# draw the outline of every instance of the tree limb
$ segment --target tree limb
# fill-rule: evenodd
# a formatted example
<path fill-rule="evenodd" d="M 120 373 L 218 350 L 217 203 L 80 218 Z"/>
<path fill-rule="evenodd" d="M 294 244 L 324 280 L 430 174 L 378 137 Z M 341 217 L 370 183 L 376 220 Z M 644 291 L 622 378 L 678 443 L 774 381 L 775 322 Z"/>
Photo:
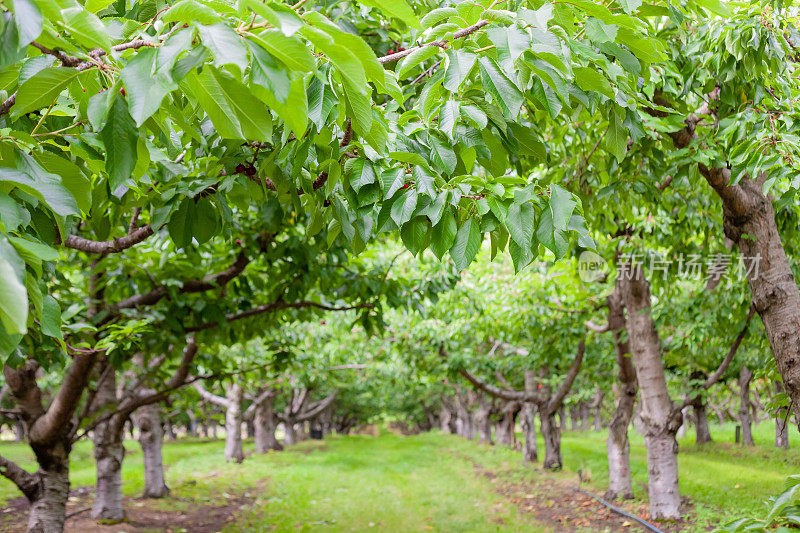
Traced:
<path fill-rule="evenodd" d="M 331 404 L 339 392 L 336 391 L 322 400 L 313 403 L 309 410 L 302 413 L 295 418 L 295 423 L 300 423 L 315 417 Z"/>
<path fill-rule="evenodd" d="M 381 64 L 402 59 L 417 50 L 425 47 L 434 46 L 442 48 L 448 48 L 448 41 L 443 40 L 429 42 L 418 46 L 411 47 L 403 51 L 377 58 Z M 488 25 L 491 21 L 483 19 L 471 26 L 462 29 L 455 32 L 452 39 L 454 40 L 466 37 Z"/>
<path fill-rule="evenodd" d="M 153 228 L 149 223 L 133 230 L 123 237 L 109 241 L 94 241 L 75 235 L 69 235 L 63 243 L 65 247 L 89 253 L 99 254 L 118 253 L 130 248 L 133 246 L 142 242 L 154 234 Z"/>
<path fill-rule="evenodd" d="M 568 393 L 573 383 L 579 372 L 585 352 L 585 339 L 582 339 L 579 344 L 576 356 L 565 378 L 553 396 L 549 400 L 547 407 L 548 412 L 551 413 L 558 409 L 567 393 Z"/>
<path fill-rule="evenodd" d="M 0 474 L 15 484 L 26 497 L 29 501 L 33 501 L 39 489 L 39 482 L 37 476 L 26 471 L 14 462 L 0 455 Z"/>

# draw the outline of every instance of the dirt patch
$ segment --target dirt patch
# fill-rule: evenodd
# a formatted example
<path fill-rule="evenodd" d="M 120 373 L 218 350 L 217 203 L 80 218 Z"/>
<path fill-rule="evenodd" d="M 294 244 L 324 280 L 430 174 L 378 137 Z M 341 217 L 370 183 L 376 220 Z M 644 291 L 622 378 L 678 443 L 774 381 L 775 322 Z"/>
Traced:
<path fill-rule="evenodd" d="M 168 498 L 161 500 L 151 500 L 126 498 L 124 504 L 126 515 L 126 522 L 108 525 L 100 524 L 89 516 L 91 504 L 93 499 L 88 489 L 72 490 L 67 506 L 67 520 L 65 526 L 65 533 L 107 533 L 130 532 L 169 532 L 214 533 L 235 522 L 237 518 L 252 502 L 252 498 L 236 496 L 227 499 L 224 505 L 195 504 L 190 498 Z M 28 501 L 24 498 L 17 498 L 7 502 L 6 506 L 0 509 L 0 530 L 9 533 L 24 533 L 27 519 Z"/>
<path fill-rule="evenodd" d="M 516 505 L 519 511 L 533 515 L 538 522 L 551 528 L 555 532 L 595 531 L 617 532 L 651 531 L 635 520 L 621 515 L 611 510 L 593 498 L 578 492 L 574 486 L 547 476 L 544 471 L 533 481 L 518 483 L 506 482 L 490 471 L 474 463 L 475 472 L 488 479 L 497 493 L 502 495 Z M 643 503 L 614 502 L 614 506 L 647 522 L 647 505 Z M 672 533 L 680 531 L 691 524 L 691 519 L 678 522 L 652 524 L 664 531 Z M 692 515 L 693 510 L 687 514 Z M 684 506 L 689 506 L 687 501 Z"/>

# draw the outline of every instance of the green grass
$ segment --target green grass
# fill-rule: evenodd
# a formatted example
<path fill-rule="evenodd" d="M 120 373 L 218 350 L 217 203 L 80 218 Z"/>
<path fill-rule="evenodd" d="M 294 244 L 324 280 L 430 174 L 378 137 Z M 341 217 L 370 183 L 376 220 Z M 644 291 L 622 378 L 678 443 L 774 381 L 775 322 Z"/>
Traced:
<path fill-rule="evenodd" d="M 529 516 L 518 514 L 515 506 L 496 493 L 493 484 L 475 472 L 475 464 L 498 474 L 501 481 L 535 483 L 542 475 L 572 482 L 579 468 L 590 476 L 589 488 L 601 494 L 607 482 L 604 432 L 566 432 L 563 437 L 564 472 L 548 475 L 522 463 L 519 452 L 497 448 L 482 447 L 457 437 L 436 433 L 407 437 L 383 434 L 378 438 L 360 436 L 327 438 L 324 442 L 307 441 L 278 454 L 250 455 L 241 466 L 223 462 L 223 441 L 187 440 L 165 444 L 164 453 L 168 481 L 175 497 L 163 502 L 164 508 L 176 509 L 194 504 L 223 503 L 230 497 L 245 494 L 255 500 L 251 510 L 243 512 L 235 531 L 304 531 L 323 526 L 332 531 L 386 530 L 489 531 L 539 530 Z M 698 448 L 691 433 L 680 443 L 681 492 L 694 501 L 699 526 L 720 524 L 737 516 L 761 513 L 765 498 L 780 492 L 785 477 L 800 472 L 800 434 L 791 434 L 793 450 L 785 451 L 772 447 L 774 426 L 767 421 L 754 430 L 758 446 L 748 449 L 733 445 L 733 425 L 711 427 L 715 442 Z M 93 486 L 95 475 L 90 442 L 79 442 L 70 458 L 72 487 Z M 123 470 L 124 492 L 131 497 L 139 494 L 143 487 L 141 456 L 137 443 L 129 441 Z M 631 431 L 634 490 L 640 501 L 646 497 L 646 472 L 645 451 L 641 437 Z M 34 470 L 30 452 L 24 445 L 2 442 L 0 453 Z M 0 479 L 0 502 L 20 495 L 9 482 Z M 253 448 L 248 441 L 246 453 Z"/>

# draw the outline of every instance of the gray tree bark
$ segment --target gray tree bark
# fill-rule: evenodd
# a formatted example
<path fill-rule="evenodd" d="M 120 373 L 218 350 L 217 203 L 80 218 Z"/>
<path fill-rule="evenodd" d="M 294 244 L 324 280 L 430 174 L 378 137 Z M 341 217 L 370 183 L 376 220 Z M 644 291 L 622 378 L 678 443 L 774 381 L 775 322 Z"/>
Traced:
<path fill-rule="evenodd" d="M 543 468 L 551 470 L 560 470 L 563 465 L 560 444 L 561 440 L 560 429 L 555 420 L 555 412 L 540 411 L 540 428 L 544 439 L 545 453 Z"/>
<path fill-rule="evenodd" d="M 710 432 L 708 421 L 705 397 L 699 396 L 692 402 L 692 407 L 695 417 L 696 439 L 696 444 L 701 444 L 708 443 L 713 441 Z"/>
<path fill-rule="evenodd" d="M 477 393 L 477 407 L 474 416 L 474 422 L 477 430 L 478 442 L 480 444 L 493 444 L 492 438 L 491 425 L 489 417 L 490 413 L 490 406 L 484 394 Z"/>
<path fill-rule="evenodd" d="M 257 453 L 267 453 L 271 450 L 278 451 L 283 450 L 283 447 L 277 439 L 275 433 L 278 422 L 273 406 L 274 400 L 274 395 L 268 395 L 262 399 L 255 410 L 254 425 L 255 423 L 255 449 Z"/>
<path fill-rule="evenodd" d="M 638 384 L 632 358 L 625 319 L 623 298 L 619 281 L 617 281 L 614 291 L 607 299 L 608 313 L 608 326 L 613 335 L 618 371 L 618 379 L 614 386 L 615 402 L 615 411 L 609 426 L 609 433 L 607 441 L 607 452 L 609 467 L 609 486 L 605 495 L 607 499 L 633 499 L 630 463 L 630 449 L 628 433 L 638 392 Z"/>
<path fill-rule="evenodd" d="M 109 522 L 121 522 L 125 517 L 122 498 L 122 483 L 121 470 L 125 452 L 123 444 L 124 424 L 117 424 L 113 416 L 97 425 L 93 433 L 94 455 L 96 466 L 96 488 L 95 499 L 91 514 L 92 518 Z M 115 409 L 117 402 L 117 395 L 116 372 L 112 369 L 100 373 L 105 376 L 98 384 L 95 396 L 95 403 L 108 409 Z"/>
<path fill-rule="evenodd" d="M 658 334 L 651 316 L 651 300 L 649 284 L 640 265 L 620 273 L 627 312 L 629 337 L 638 381 L 642 394 L 642 418 L 647 455 L 650 507 L 651 519 L 680 519 L 680 498 L 678 482 L 677 442 L 676 433 L 681 424 L 680 410 L 674 405 L 668 393 Z"/>
<path fill-rule="evenodd" d="M 241 407 L 243 396 L 243 392 L 241 387 L 238 383 L 233 383 L 226 388 L 226 418 L 225 427 L 226 431 L 225 450 L 225 459 L 230 462 L 241 463 L 244 458 L 242 446 L 242 436 L 241 432 L 242 420 L 242 414 Z"/>
<path fill-rule="evenodd" d="M 750 385 L 753 374 L 744 364 L 740 369 L 739 377 L 740 395 L 739 420 L 742 430 L 742 444 L 746 446 L 754 446 L 752 431 L 750 409 L 751 402 L 750 397 Z"/>
<path fill-rule="evenodd" d="M 502 415 L 499 421 L 496 425 L 496 438 L 498 446 L 499 445 L 515 448 L 516 441 L 515 428 L 517 414 L 519 411 L 519 404 L 516 402 L 506 402 L 502 410 Z"/>
<path fill-rule="evenodd" d="M 521 426 L 524 438 L 523 449 L 523 460 L 530 462 L 538 462 L 538 452 L 536 428 L 535 419 L 537 408 L 536 404 L 531 401 L 524 401 L 520 415 L 521 417 Z M 524 377 L 524 385 L 526 394 L 533 396 L 536 392 L 536 376 L 534 370 L 525 370 Z"/>
<path fill-rule="evenodd" d="M 169 494 L 169 489 L 166 484 L 164 475 L 162 449 L 163 433 L 160 418 L 160 409 L 158 404 L 148 404 L 137 409 L 132 415 L 135 424 L 139 430 L 138 441 L 143 452 L 144 475 L 145 484 L 143 494 L 143 498 L 163 498 Z"/>

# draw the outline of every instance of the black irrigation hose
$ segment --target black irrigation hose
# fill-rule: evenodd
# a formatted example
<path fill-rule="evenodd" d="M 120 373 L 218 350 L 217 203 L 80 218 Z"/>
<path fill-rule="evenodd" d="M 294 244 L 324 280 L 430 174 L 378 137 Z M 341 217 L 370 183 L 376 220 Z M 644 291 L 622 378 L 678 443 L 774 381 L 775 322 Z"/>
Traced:
<path fill-rule="evenodd" d="M 583 490 L 578 487 L 575 490 L 596 500 L 613 511 L 621 515 L 636 521 L 650 530 L 656 533 L 665 533 L 664 531 L 643 520 L 638 517 L 616 507 L 612 505 L 608 502 L 594 495 Z"/>

